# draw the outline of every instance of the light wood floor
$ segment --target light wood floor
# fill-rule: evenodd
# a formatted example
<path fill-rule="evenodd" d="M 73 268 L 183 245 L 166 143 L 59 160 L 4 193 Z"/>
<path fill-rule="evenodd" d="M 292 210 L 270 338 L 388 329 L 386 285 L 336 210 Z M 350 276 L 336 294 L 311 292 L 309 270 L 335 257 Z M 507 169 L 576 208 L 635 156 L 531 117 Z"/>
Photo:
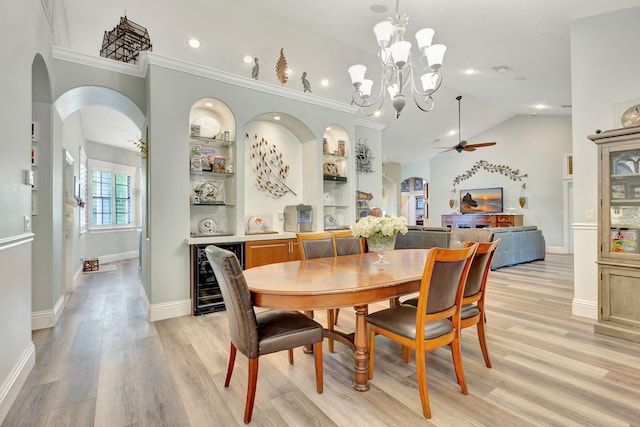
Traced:
<path fill-rule="evenodd" d="M 324 395 L 315 394 L 313 358 L 296 349 L 296 365 L 288 366 L 286 352 L 261 357 L 257 394 L 252 426 L 385 426 L 416 425 L 459 426 L 640 426 L 640 344 L 594 334 L 592 321 L 571 316 L 572 282 L 572 257 L 564 255 L 548 255 L 546 260 L 491 272 L 488 293 L 488 343 L 493 369 L 484 367 L 474 327 L 463 330 L 463 360 L 469 395 L 462 395 L 456 382 L 449 350 L 445 347 L 429 353 L 427 372 L 433 417 L 429 422 L 422 417 L 413 357 L 410 364 L 402 363 L 399 346 L 379 336 L 376 347 L 376 371 L 369 393 L 353 391 L 353 357 L 344 346 L 336 343 L 336 353 L 324 352 Z M 2 426 L 224 426 L 241 425 L 247 379 L 246 358 L 239 354 L 230 388 L 223 387 L 228 351 L 226 313 L 183 317 L 149 324 L 140 290 L 136 261 L 117 263 L 118 271 L 83 275 L 56 328 L 34 332 L 37 354 L 35 367 Z M 353 310 L 342 309 L 338 326 L 350 330 L 354 321 Z M 383 303 L 371 306 L 371 311 L 386 307 Z M 324 322 L 323 313 L 317 311 L 317 319 Z"/>

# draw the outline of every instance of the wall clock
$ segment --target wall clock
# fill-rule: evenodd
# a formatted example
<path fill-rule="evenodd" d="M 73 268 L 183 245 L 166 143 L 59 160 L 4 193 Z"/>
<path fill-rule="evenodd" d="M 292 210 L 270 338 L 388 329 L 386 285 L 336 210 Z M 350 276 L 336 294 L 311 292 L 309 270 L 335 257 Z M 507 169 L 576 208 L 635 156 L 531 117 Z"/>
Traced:
<path fill-rule="evenodd" d="M 637 104 L 627 109 L 622 115 L 621 120 L 622 125 L 626 128 L 629 127 L 640 126 L 640 104 Z"/>

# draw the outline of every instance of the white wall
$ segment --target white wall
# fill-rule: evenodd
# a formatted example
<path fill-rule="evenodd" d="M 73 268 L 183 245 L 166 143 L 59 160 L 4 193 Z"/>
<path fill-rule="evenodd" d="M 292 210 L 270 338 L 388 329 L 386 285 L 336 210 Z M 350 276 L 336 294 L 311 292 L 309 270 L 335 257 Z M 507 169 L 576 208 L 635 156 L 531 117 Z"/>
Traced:
<path fill-rule="evenodd" d="M 535 225 L 542 230 L 547 246 L 560 248 L 564 248 L 563 227 L 563 160 L 566 153 L 571 152 L 571 117 L 542 115 L 532 116 L 519 115 L 514 117 L 475 137 L 470 143 L 497 141 L 496 145 L 469 152 L 459 153 L 452 151 L 438 155 L 431 162 L 430 192 L 431 206 L 431 225 L 438 225 L 440 215 L 453 212 L 448 203 L 453 185 L 453 179 L 467 171 L 479 160 L 485 160 L 492 164 L 506 166 L 529 176 L 520 181 L 512 181 L 506 176 L 481 169 L 469 179 L 462 181 L 457 189 L 455 209 L 459 208 L 459 189 L 469 188 L 503 187 L 504 209 L 513 207 L 523 215 L 524 225 Z M 518 204 L 522 182 L 525 182 L 527 202 L 523 210 Z"/>
<path fill-rule="evenodd" d="M 597 173 L 598 163 L 596 146 L 586 138 L 598 129 L 605 130 L 621 127 L 619 106 L 625 104 L 629 107 L 637 102 L 636 98 L 640 95 L 640 82 L 637 71 L 640 66 L 640 58 L 633 49 L 628 48 L 626 41 L 635 39 L 640 18 L 640 8 L 632 8 L 624 10 L 577 20 L 571 24 L 572 104 L 573 147 L 574 159 L 574 213 L 573 224 L 575 240 L 573 314 L 597 319 L 597 287 L 598 283 L 596 263 L 597 253 L 597 221 L 586 220 L 588 211 L 598 213 L 597 187 L 598 183 Z"/>

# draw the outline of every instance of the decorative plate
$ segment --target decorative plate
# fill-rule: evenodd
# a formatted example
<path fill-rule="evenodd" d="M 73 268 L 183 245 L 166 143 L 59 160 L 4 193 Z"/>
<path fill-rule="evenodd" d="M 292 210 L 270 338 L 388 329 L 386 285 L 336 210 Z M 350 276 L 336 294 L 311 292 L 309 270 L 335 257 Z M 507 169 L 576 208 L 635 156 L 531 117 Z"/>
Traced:
<path fill-rule="evenodd" d="M 324 224 L 325 228 L 334 228 L 337 226 L 337 222 L 334 216 L 329 214 L 324 216 Z"/>
<path fill-rule="evenodd" d="M 268 231 L 268 227 L 265 222 L 264 219 L 259 216 L 253 216 L 248 220 L 247 225 L 248 232 L 256 233 L 266 231 Z"/>
<path fill-rule="evenodd" d="M 211 182 L 204 182 L 196 189 L 201 203 L 213 202 L 217 200 L 219 194 L 219 190 L 215 183 Z"/>
<path fill-rule="evenodd" d="M 220 232 L 218 222 L 213 218 L 205 218 L 199 222 L 198 227 L 198 231 L 202 234 L 215 234 Z"/>
<path fill-rule="evenodd" d="M 325 206 L 329 206 L 334 205 L 334 200 L 333 193 L 329 192 L 325 192 L 327 193 L 324 193 L 324 204 Z"/>
<path fill-rule="evenodd" d="M 207 138 L 213 138 L 220 133 L 221 126 L 219 122 L 214 118 L 206 116 L 196 118 L 193 123 L 194 124 L 199 126 L 199 136 Z"/>
<path fill-rule="evenodd" d="M 625 128 L 629 127 L 640 126 L 640 104 L 637 104 L 627 109 L 622 115 L 621 118 L 621 123 Z"/>

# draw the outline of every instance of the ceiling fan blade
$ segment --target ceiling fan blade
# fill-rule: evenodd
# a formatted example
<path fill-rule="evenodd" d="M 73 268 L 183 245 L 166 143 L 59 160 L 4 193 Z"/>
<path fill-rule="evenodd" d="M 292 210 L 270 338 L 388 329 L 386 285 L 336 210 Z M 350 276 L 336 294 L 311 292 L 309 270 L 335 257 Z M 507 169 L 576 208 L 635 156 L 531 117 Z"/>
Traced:
<path fill-rule="evenodd" d="M 465 147 L 462 149 L 465 151 L 474 151 L 476 150 L 475 146 L 471 145 L 469 145 Z"/>
<path fill-rule="evenodd" d="M 457 145 L 457 146 L 464 147 L 469 143 L 465 140 L 461 140 Z"/>
<path fill-rule="evenodd" d="M 466 146 L 468 147 L 483 147 L 496 145 L 496 142 L 487 142 L 485 143 L 472 144 Z"/>

